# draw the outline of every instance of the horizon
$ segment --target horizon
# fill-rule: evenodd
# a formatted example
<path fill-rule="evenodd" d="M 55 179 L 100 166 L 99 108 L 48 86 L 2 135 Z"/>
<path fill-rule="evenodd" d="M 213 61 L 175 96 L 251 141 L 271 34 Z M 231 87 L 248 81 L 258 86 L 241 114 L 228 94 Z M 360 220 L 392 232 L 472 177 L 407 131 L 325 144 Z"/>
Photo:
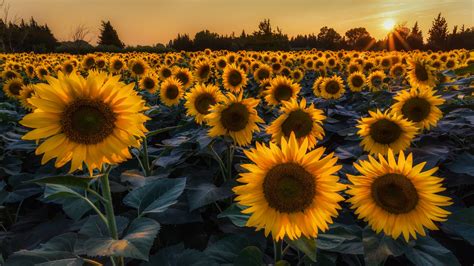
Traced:
<path fill-rule="evenodd" d="M 317 34 L 322 26 L 333 27 L 342 37 L 349 28 L 364 27 L 377 40 L 384 39 L 390 31 L 390 25 L 404 24 L 410 29 L 417 21 L 425 39 L 434 18 L 441 12 L 448 22 L 448 30 L 452 31 L 453 25 L 472 27 L 474 14 L 473 0 L 430 0 L 423 3 L 412 3 L 408 0 L 400 1 L 388 1 L 372 0 L 350 6 L 346 5 L 357 1 L 347 0 L 333 1 L 320 6 L 320 1 L 298 0 L 294 1 L 282 0 L 273 1 L 265 0 L 257 2 L 246 0 L 253 9 L 252 12 L 248 12 L 248 5 L 241 3 L 227 3 L 215 0 L 178 0 L 171 2 L 144 0 L 129 1 L 125 0 L 103 0 L 99 3 L 89 0 L 82 1 L 66 0 L 11 0 L 4 3 L 10 5 L 9 18 L 29 20 L 32 16 L 39 24 L 47 24 L 55 36 L 60 41 L 69 41 L 76 26 L 83 25 L 92 32 L 87 40 L 93 44 L 97 43 L 101 20 L 110 21 L 125 44 L 133 46 L 142 45 L 166 44 L 179 34 L 188 34 L 192 39 L 197 31 L 206 30 L 223 35 L 240 35 L 243 29 L 248 35 L 257 29 L 259 22 L 266 18 L 270 19 L 274 28 L 278 27 L 291 38 L 297 35 Z M 119 3 L 119 7 L 112 9 L 108 8 L 112 2 Z M 182 12 L 178 14 L 167 11 L 181 8 Z M 164 21 L 170 21 L 167 25 L 168 29 L 161 27 Z M 355 12 L 361 12 L 356 17 L 350 15 Z M 228 16 L 226 12 L 233 11 L 233 16 Z M 271 6 L 263 5 L 267 3 L 278 3 Z M 68 10 L 74 10 L 74 12 L 64 12 Z M 92 9 L 96 11 L 86 13 Z M 330 18 L 327 14 L 334 14 Z"/>

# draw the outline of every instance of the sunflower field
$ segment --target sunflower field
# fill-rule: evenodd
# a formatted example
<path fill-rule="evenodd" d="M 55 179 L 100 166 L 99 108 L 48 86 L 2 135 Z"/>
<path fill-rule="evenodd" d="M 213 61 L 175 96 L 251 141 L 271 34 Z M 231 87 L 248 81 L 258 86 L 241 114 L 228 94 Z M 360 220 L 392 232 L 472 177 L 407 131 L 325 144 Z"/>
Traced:
<path fill-rule="evenodd" d="M 0 54 L 1 89 L 0 94 L 0 265 L 385 265 L 473 265 L 474 235 L 474 51 L 454 50 L 446 52 L 328 51 L 311 50 L 286 52 L 214 51 L 207 49 L 201 52 L 60 54 Z"/>

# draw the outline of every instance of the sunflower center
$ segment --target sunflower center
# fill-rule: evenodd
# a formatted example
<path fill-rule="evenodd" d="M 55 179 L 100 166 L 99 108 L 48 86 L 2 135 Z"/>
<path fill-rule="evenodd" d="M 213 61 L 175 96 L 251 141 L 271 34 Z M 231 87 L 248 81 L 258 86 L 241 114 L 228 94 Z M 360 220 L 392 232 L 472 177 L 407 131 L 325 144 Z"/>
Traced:
<path fill-rule="evenodd" d="M 71 73 L 73 70 L 73 66 L 70 64 L 66 64 L 64 70 L 65 68 L 65 72 L 67 73 Z"/>
<path fill-rule="evenodd" d="M 108 105 L 101 101 L 88 99 L 78 99 L 67 106 L 61 116 L 61 122 L 62 130 L 68 139 L 74 142 L 82 144 L 96 144 L 102 141 L 111 134 L 112 134 L 115 127 L 116 115 Z"/>
<path fill-rule="evenodd" d="M 430 113 L 431 107 L 430 103 L 425 99 L 416 97 L 417 98 L 412 98 L 406 101 L 403 106 L 402 109 L 402 113 L 404 117 L 411 121 L 415 122 L 419 122 L 423 120 L 428 117 Z"/>
<path fill-rule="evenodd" d="M 228 82 L 230 85 L 235 87 L 240 85 L 242 81 L 243 80 L 240 72 L 235 70 L 231 70 L 228 76 Z"/>
<path fill-rule="evenodd" d="M 361 87 L 362 86 L 364 82 L 361 76 L 354 76 L 351 81 L 352 81 L 353 86 L 357 87 Z"/>
<path fill-rule="evenodd" d="M 266 69 L 260 69 L 257 74 L 257 76 L 259 80 L 263 80 L 269 78 L 270 74 L 268 70 Z"/>
<path fill-rule="evenodd" d="M 377 76 L 374 76 L 371 81 L 372 81 L 373 86 L 377 87 L 381 85 L 382 84 L 382 80 L 381 77 Z"/>
<path fill-rule="evenodd" d="M 153 89 L 155 87 L 155 83 L 153 79 L 148 77 L 146 79 L 145 77 L 143 84 L 146 89 Z"/>
<path fill-rule="evenodd" d="M 303 211 L 309 207 L 312 203 L 315 195 L 315 188 L 316 186 L 314 177 L 301 166 L 295 163 L 283 163 L 276 166 L 269 170 L 265 177 L 263 184 L 263 191 L 265 198 L 269 205 L 271 207 L 283 213 L 291 213 Z"/>
<path fill-rule="evenodd" d="M 293 93 L 293 91 L 291 87 L 287 84 L 280 84 L 275 88 L 274 95 L 275 99 L 279 102 L 289 100 L 291 97 Z"/>
<path fill-rule="evenodd" d="M 199 70 L 199 74 L 200 78 L 204 78 L 203 79 L 208 77 L 210 72 L 210 66 L 208 65 L 203 65 Z"/>
<path fill-rule="evenodd" d="M 311 132 L 313 124 L 313 120 L 309 114 L 300 109 L 291 112 L 284 122 L 283 122 L 281 127 L 282 131 L 287 138 L 291 135 L 291 132 L 294 132 L 297 138 L 305 137 Z"/>
<path fill-rule="evenodd" d="M 378 178 L 371 184 L 371 195 L 378 206 L 393 214 L 400 214 L 407 213 L 414 209 L 418 202 L 418 193 L 412 182 L 405 176 L 398 174 L 387 174 Z"/>
<path fill-rule="evenodd" d="M 162 76 L 165 78 L 167 78 L 171 76 L 172 74 L 171 70 L 167 68 L 164 68 L 161 72 Z"/>
<path fill-rule="evenodd" d="M 332 80 L 327 83 L 325 88 L 327 93 L 332 94 L 336 94 L 340 89 L 339 83 L 336 81 Z"/>
<path fill-rule="evenodd" d="M 171 99 L 175 99 L 179 94 L 179 89 L 176 85 L 170 84 L 166 89 L 166 90 L 165 94 L 166 98 Z"/>
<path fill-rule="evenodd" d="M 19 83 L 15 82 L 13 83 L 9 86 L 9 90 L 13 95 L 17 96 L 19 95 L 22 88 L 22 85 Z"/>
<path fill-rule="evenodd" d="M 402 67 L 398 66 L 394 68 L 393 72 L 395 76 L 401 76 L 403 74 L 403 70 Z"/>
<path fill-rule="evenodd" d="M 123 62 L 119 60 L 117 60 L 113 63 L 113 67 L 115 70 L 119 70 L 122 69 L 123 65 Z"/>
<path fill-rule="evenodd" d="M 216 100 L 215 99 L 211 94 L 207 93 L 202 93 L 198 97 L 197 96 L 194 104 L 197 111 L 201 114 L 208 114 L 209 112 L 209 107 L 212 105 L 216 104 Z"/>
<path fill-rule="evenodd" d="M 415 74 L 418 80 L 423 81 L 427 81 L 429 77 L 428 78 L 428 73 L 424 66 L 420 64 L 416 64 L 415 69 Z"/>
<path fill-rule="evenodd" d="M 85 61 L 85 65 L 90 68 L 91 67 L 95 64 L 95 59 L 91 57 L 87 58 Z"/>
<path fill-rule="evenodd" d="M 370 130 L 370 134 L 373 140 L 378 143 L 385 144 L 389 144 L 394 142 L 401 136 L 402 132 L 402 130 L 399 125 L 392 121 L 385 119 L 383 119 L 378 121 L 371 125 Z"/>
<path fill-rule="evenodd" d="M 141 75 L 144 74 L 145 70 L 145 67 L 140 63 L 135 63 L 132 67 L 132 72 L 137 75 Z"/>
<path fill-rule="evenodd" d="M 221 116 L 221 122 L 225 129 L 232 131 L 239 131 L 243 129 L 247 126 L 249 119 L 250 114 L 247 108 L 244 104 L 240 103 L 232 103 L 231 105 L 222 111 Z"/>
<path fill-rule="evenodd" d="M 189 78 L 187 74 L 184 72 L 179 72 L 176 74 L 176 78 L 180 81 L 181 81 L 182 84 L 185 85 L 189 82 Z"/>

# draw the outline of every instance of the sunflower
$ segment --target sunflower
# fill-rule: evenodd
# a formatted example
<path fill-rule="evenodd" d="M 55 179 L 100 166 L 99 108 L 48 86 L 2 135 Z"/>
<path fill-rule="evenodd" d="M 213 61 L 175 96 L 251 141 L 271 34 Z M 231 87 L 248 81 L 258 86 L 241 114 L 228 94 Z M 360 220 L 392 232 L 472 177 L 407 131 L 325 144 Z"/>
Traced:
<path fill-rule="evenodd" d="M 308 153 L 308 140 L 304 140 L 300 146 L 293 132 L 288 141 L 283 137 L 281 141 L 281 148 L 272 143 L 268 145 L 257 143 L 256 148 L 244 151 L 245 154 L 253 163 L 240 165 L 249 172 L 241 173 L 237 181 L 244 184 L 237 186 L 233 189 L 237 196 L 235 200 L 240 204 L 249 207 L 241 212 L 251 215 L 246 225 L 250 227 L 254 227 L 258 230 L 264 229 L 266 237 L 271 233 L 273 239 L 280 240 L 284 238 L 297 239 L 302 235 L 309 238 L 316 237 L 319 231 L 326 231 L 340 208 L 338 203 L 344 198 L 337 193 L 346 187 L 338 182 L 339 178 L 335 174 L 342 166 L 336 165 L 337 159 L 332 153 L 323 157 L 325 149 L 321 147 Z"/>
<path fill-rule="evenodd" d="M 57 79 L 52 77 L 47 77 L 48 84 L 35 84 L 35 94 L 28 101 L 36 108 L 32 113 L 25 116 L 20 122 L 23 126 L 35 128 L 22 137 L 26 140 L 43 140 L 36 150 L 36 154 L 43 154 L 42 165 L 56 157 L 55 167 L 61 167 L 71 161 L 70 172 L 82 168 L 84 162 L 91 173 L 95 169 L 101 169 L 104 164 L 117 164 L 131 157 L 128 147 L 140 147 L 140 142 L 137 138 L 143 137 L 146 130 L 143 123 L 149 119 L 140 112 L 146 110 L 145 101 L 133 90 L 134 84 L 127 85 L 119 81 L 120 76 L 111 76 L 104 73 L 91 72 L 87 78 L 73 74 L 66 76 L 60 72 Z"/>
<path fill-rule="evenodd" d="M 75 71 L 75 67 L 71 60 L 66 60 L 68 61 L 63 62 L 61 66 L 61 71 L 66 74 L 70 74 Z"/>
<path fill-rule="evenodd" d="M 224 101 L 224 97 L 219 88 L 215 85 L 196 84 L 185 96 L 186 101 L 185 106 L 187 110 L 187 115 L 193 116 L 195 120 L 198 124 L 202 124 L 206 115 L 210 113 L 210 107 L 213 105 Z"/>
<path fill-rule="evenodd" d="M 253 73 L 254 78 L 257 82 L 261 83 L 263 80 L 268 79 L 271 77 L 272 73 L 272 69 L 270 66 L 263 64 L 262 63 Z"/>
<path fill-rule="evenodd" d="M 369 88 L 372 92 L 379 91 L 380 91 L 384 83 L 383 81 L 385 77 L 385 73 L 383 71 L 379 70 L 371 73 L 367 78 L 367 83 Z"/>
<path fill-rule="evenodd" d="M 218 58 L 217 58 L 215 62 L 217 69 L 222 70 L 224 70 L 227 65 L 227 62 L 225 57 L 220 57 Z"/>
<path fill-rule="evenodd" d="M 400 91 L 394 98 L 397 102 L 391 107 L 394 112 L 402 116 L 413 123 L 421 129 L 430 129 L 430 127 L 435 126 L 442 117 L 442 111 L 437 107 L 445 102 L 445 100 L 439 96 L 434 96 L 435 91 L 431 90 L 432 89 L 426 90 L 411 89 L 411 90 Z"/>
<path fill-rule="evenodd" d="M 349 75 L 349 76 L 347 79 L 348 86 L 352 92 L 361 92 L 366 83 L 366 78 L 364 74 L 362 72 L 356 71 Z"/>
<path fill-rule="evenodd" d="M 405 75 L 405 68 L 403 64 L 399 63 L 395 64 L 390 68 L 390 76 L 395 77 L 393 78 L 402 77 Z"/>
<path fill-rule="evenodd" d="M 5 92 L 5 95 L 12 99 L 19 99 L 20 93 L 24 84 L 23 80 L 20 78 L 15 78 L 7 80 L 3 87 L 3 91 Z"/>
<path fill-rule="evenodd" d="M 323 111 L 316 109 L 312 104 L 306 108 L 306 101 L 303 97 L 299 104 L 296 99 L 291 99 L 291 101 L 286 101 L 282 102 L 282 108 L 283 114 L 273 121 L 266 131 L 267 133 L 272 135 L 272 139 L 275 143 L 280 144 L 280 141 L 283 137 L 287 139 L 290 137 L 291 133 L 295 133 L 297 139 L 300 144 L 306 139 L 308 140 L 308 149 L 315 147 L 317 140 L 321 140 L 324 136 L 324 131 L 321 126 L 326 117 L 324 115 Z"/>
<path fill-rule="evenodd" d="M 277 76 L 270 81 L 270 85 L 267 88 L 266 92 L 265 101 L 270 105 L 274 106 L 284 101 L 289 101 L 296 98 L 301 89 L 300 85 L 289 78 L 282 76 Z"/>
<path fill-rule="evenodd" d="M 120 73 L 126 68 L 126 64 L 125 63 L 120 57 L 116 56 L 113 56 L 109 61 L 109 71 L 112 73 L 117 74 L 115 73 Z"/>
<path fill-rule="evenodd" d="M 321 97 L 321 85 L 324 80 L 324 77 L 320 76 L 314 81 L 312 88 L 313 88 L 313 92 L 315 96 L 320 97 Z"/>
<path fill-rule="evenodd" d="M 379 153 L 378 160 L 370 156 L 368 161 L 363 160 L 358 163 L 354 163 L 354 167 L 359 171 L 360 175 L 347 175 L 352 184 L 346 192 L 353 196 L 348 199 L 359 218 L 369 223 L 372 229 L 378 233 L 382 231 L 387 235 L 397 239 L 402 234 L 407 243 L 412 236 L 415 240 L 418 234 L 425 236 L 425 227 L 431 230 L 435 230 L 439 228 L 433 223 L 445 221 L 450 212 L 440 207 L 452 205 L 451 198 L 437 194 L 446 189 L 442 187 L 443 179 L 432 175 L 437 171 L 437 167 L 422 172 L 426 162 L 413 166 L 413 157 L 411 153 L 406 157 L 404 153 L 400 152 L 397 160 L 392 150 L 388 150 L 387 159 Z"/>
<path fill-rule="evenodd" d="M 96 56 L 92 54 L 87 54 L 89 55 L 84 56 L 82 62 L 82 67 L 84 70 L 88 70 L 91 69 L 95 66 L 95 58 Z"/>
<path fill-rule="evenodd" d="M 423 59 L 420 57 L 416 57 L 409 61 L 409 69 L 407 73 L 409 83 L 413 87 L 423 89 L 429 89 L 435 87 L 436 77 L 434 73 L 434 69 Z"/>
<path fill-rule="evenodd" d="M 34 79 L 35 73 L 35 67 L 31 64 L 27 64 L 25 67 L 25 72 L 27 76 L 28 77 L 32 79 L 33 77 Z"/>
<path fill-rule="evenodd" d="M 239 93 L 247 84 L 247 77 L 244 71 L 235 65 L 234 64 L 230 64 L 226 66 L 222 75 L 223 83 L 224 88 L 234 93 Z"/>
<path fill-rule="evenodd" d="M 160 80 L 162 80 L 163 81 L 172 76 L 173 72 L 172 71 L 168 66 L 164 65 L 158 69 L 158 73 Z"/>
<path fill-rule="evenodd" d="M 362 118 L 357 126 L 359 128 L 358 135 L 364 139 L 361 142 L 361 146 L 363 146 L 364 150 L 374 154 L 380 153 L 386 155 L 389 148 L 393 150 L 396 153 L 404 150 L 410 146 L 411 142 L 418 130 L 416 126 L 411 122 L 399 115 L 387 112 L 382 113 L 379 109 L 375 112 L 369 111 L 370 117 Z"/>
<path fill-rule="evenodd" d="M 149 67 L 147 63 L 143 60 L 139 58 L 138 58 L 131 61 L 129 67 L 129 71 L 131 72 L 132 76 L 137 77 L 147 74 Z"/>
<path fill-rule="evenodd" d="M 139 84 L 139 88 L 142 90 L 146 90 L 151 93 L 155 93 L 158 87 L 158 82 L 157 78 L 153 75 L 147 74 L 140 79 Z"/>
<path fill-rule="evenodd" d="M 293 70 L 291 74 L 291 78 L 296 82 L 300 82 L 303 78 L 304 76 L 304 72 L 300 69 L 297 69 Z"/>
<path fill-rule="evenodd" d="M 336 75 L 334 75 L 334 76 L 326 78 L 323 80 L 320 86 L 320 92 L 322 97 L 326 99 L 337 99 L 341 97 L 344 94 L 345 90 L 343 83 L 342 78 Z"/>
<path fill-rule="evenodd" d="M 207 82 L 211 76 L 212 72 L 212 69 L 210 63 L 207 61 L 202 61 L 196 64 L 194 74 L 196 78 L 199 82 Z"/>
<path fill-rule="evenodd" d="M 173 74 L 173 77 L 179 81 L 181 82 L 183 89 L 186 89 L 190 87 L 193 83 L 193 76 L 189 69 L 185 68 L 176 68 Z"/>
<path fill-rule="evenodd" d="M 161 84 L 160 89 L 160 98 L 163 103 L 167 106 L 169 106 L 178 105 L 181 98 L 182 98 L 184 91 L 184 89 L 181 81 L 176 78 L 172 77 L 167 79 Z"/>
<path fill-rule="evenodd" d="M 29 104 L 29 100 L 34 94 L 34 87 L 32 84 L 28 84 L 23 86 L 20 92 L 19 99 L 22 106 L 27 110 L 34 110 L 36 107 L 30 103 Z"/>
<path fill-rule="evenodd" d="M 252 133 L 260 130 L 257 124 L 265 122 L 259 117 L 255 108 L 259 104 L 260 100 L 252 98 L 243 99 L 243 91 L 237 96 L 230 93 L 225 96 L 222 103 L 211 106 L 210 111 L 205 117 L 211 127 L 207 134 L 211 137 L 226 135 L 230 136 L 238 145 L 243 146 L 250 144 L 252 137 Z"/>

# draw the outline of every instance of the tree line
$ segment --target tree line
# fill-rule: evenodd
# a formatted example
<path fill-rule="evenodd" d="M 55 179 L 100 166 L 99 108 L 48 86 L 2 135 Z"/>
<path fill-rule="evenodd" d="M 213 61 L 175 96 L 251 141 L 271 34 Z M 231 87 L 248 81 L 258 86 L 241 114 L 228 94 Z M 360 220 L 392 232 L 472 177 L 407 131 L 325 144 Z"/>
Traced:
<path fill-rule="evenodd" d="M 274 28 L 268 18 L 261 21 L 255 31 L 249 34 L 244 31 L 239 35 L 222 35 L 206 30 L 198 31 L 192 39 L 188 34 L 179 34 L 166 45 L 159 44 L 152 46 L 127 46 L 121 41 L 117 32 L 109 21 L 102 21 L 100 32 L 97 45 L 93 46 L 87 38 L 91 34 L 85 26 L 78 26 L 72 34 L 70 41 L 59 42 L 46 24 L 41 26 L 32 18 L 27 22 L 23 20 L 16 23 L 5 19 L 0 19 L 0 52 L 56 52 L 87 53 L 97 51 L 122 52 L 132 51 L 161 52 L 171 50 L 182 51 L 196 51 L 208 48 L 215 50 L 223 49 L 230 50 L 294 50 L 305 49 L 336 50 L 340 49 L 353 50 L 425 50 L 474 49 L 474 27 L 454 26 L 450 32 L 446 19 L 440 14 L 433 20 L 426 43 L 417 22 L 410 28 L 403 24 L 397 25 L 383 40 L 376 40 L 363 26 L 350 29 L 342 35 L 332 28 L 325 26 L 321 28 L 318 34 L 298 35 L 290 38 L 278 27 Z"/>

